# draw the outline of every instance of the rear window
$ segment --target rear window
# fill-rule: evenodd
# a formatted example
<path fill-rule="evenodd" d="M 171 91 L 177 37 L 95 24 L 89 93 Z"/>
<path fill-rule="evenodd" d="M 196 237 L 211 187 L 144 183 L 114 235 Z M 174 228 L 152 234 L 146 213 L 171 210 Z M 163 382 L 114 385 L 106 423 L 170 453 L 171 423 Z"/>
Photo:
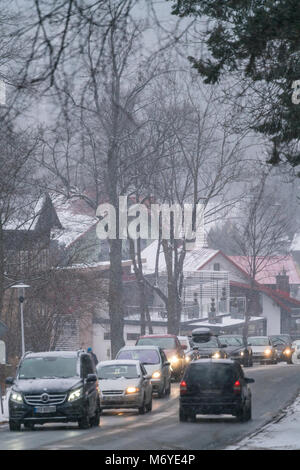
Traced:
<path fill-rule="evenodd" d="M 163 349 L 176 349 L 176 343 L 175 338 L 169 337 L 155 337 L 151 338 L 140 338 L 137 343 L 137 345 L 154 345 Z"/>
<path fill-rule="evenodd" d="M 204 363 L 202 364 L 191 364 L 186 373 L 185 378 L 189 385 L 195 385 L 199 386 L 203 388 L 220 387 L 232 386 L 237 379 L 237 373 L 233 366 L 229 364 L 215 363 Z"/>
<path fill-rule="evenodd" d="M 144 349 L 146 350 L 126 350 L 122 351 L 117 355 L 117 359 L 128 360 L 138 360 L 142 363 L 147 365 L 148 364 L 159 364 L 160 362 L 160 358 L 158 352 L 154 350 L 150 350 Z"/>

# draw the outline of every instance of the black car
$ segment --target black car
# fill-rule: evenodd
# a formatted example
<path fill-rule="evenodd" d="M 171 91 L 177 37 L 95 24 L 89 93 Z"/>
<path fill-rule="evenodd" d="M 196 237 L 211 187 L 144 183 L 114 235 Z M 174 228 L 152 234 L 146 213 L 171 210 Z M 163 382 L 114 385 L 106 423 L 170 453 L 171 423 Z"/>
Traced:
<path fill-rule="evenodd" d="M 237 361 L 244 366 L 249 367 L 253 366 L 252 348 L 248 344 L 245 348 L 242 335 L 220 335 L 219 338 L 220 342 L 227 345 L 226 352 L 229 358 Z"/>
<path fill-rule="evenodd" d="M 270 335 L 270 339 L 277 352 L 277 357 L 278 361 L 283 361 L 292 364 L 292 355 L 294 351 L 292 347 L 292 341 L 291 337 L 287 334 L 280 334 L 276 335 Z"/>
<path fill-rule="evenodd" d="M 83 350 L 70 352 L 61 351 L 34 353 L 26 353 L 20 362 L 15 379 L 11 377 L 6 379 L 6 383 L 12 386 L 9 397 L 9 426 L 11 431 L 19 431 L 22 423 L 26 429 L 33 429 L 35 424 L 66 422 L 78 422 L 80 429 L 85 429 L 91 426 L 98 426 L 100 421 L 100 400 L 98 390 L 98 381 L 94 363 L 90 355 Z"/>
<path fill-rule="evenodd" d="M 251 391 L 249 385 L 255 381 L 245 377 L 241 365 L 236 362 L 229 359 L 225 360 L 202 359 L 190 363 L 185 372 L 183 379 L 180 384 L 180 398 L 179 417 L 180 421 L 196 421 L 196 414 L 231 414 L 237 417 L 238 421 L 247 421 L 251 419 Z"/>
<path fill-rule="evenodd" d="M 192 336 L 193 350 L 196 354 L 196 359 L 210 358 L 217 359 L 223 359 L 228 357 L 227 352 L 227 345 L 221 343 L 218 336 L 214 335 L 208 328 L 198 328 L 192 331 Z"/>

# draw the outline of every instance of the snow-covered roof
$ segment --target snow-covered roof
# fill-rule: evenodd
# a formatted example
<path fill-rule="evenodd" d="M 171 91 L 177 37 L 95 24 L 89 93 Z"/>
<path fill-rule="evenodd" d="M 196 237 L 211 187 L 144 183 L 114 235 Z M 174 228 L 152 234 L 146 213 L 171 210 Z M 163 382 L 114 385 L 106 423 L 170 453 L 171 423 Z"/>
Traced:
<path fill-rule="evenodd" d="M 218 327 L 233 326 L 239 324 L 244 323 L 244 319 L 235 319 L 230 317 L 232 316 L 223 316 L 222 319 L 222 323 L 211 323 L 208 321 L 200 321 L 190 322 L 190 326 L 196 327 L 198 326 L 209 327 L 213 327 L 220 326 Z M 263 320 L 263 317 L 250 317 L 249 321 L 259 321 Z"/>
<path fill-rule="evenodd" d="M 291 251 L 300 251 L 300 233 L 296 233 L 298 234 L 295 234 L 291 245 Z"/>
<path fill-rule="evenodd" d="M 79 199 L 65 199 L 62 195 L 53 199 L 53 204 L 60 222 L 63 228 L 64 229 L 56 229 L 52 230 L 52 238 L 58 240 L 59 244 L 69 247 L 72 243 L 89 230 L 94 227 L 98 220 L 90 207 L 83 201 Z"/>
<path fill-rule="evenodd" d="M 194 250 L 186 252 L 184 261 L 183 270 L 186 272 L 196 271 L 218 253 L 218 251 L 213 249 L 205 248 L 195 248 Z M 143 250 L 141 255 L 143 260 L 145 260 L 144 267 L 144 273 L 149 274 L 155 272 L 155 267 L 158 245 L 158 241 L 156 240 Z M 159 262 L 158 264 L 160 273 L 166 270 L 166 265 L 162 246 L 161 245 L 159 255 Z"/>
<path fill-rule="evenodd" d="M 289 284 L 300 284 L 300 277 L 293 259 L 292 256 L 286 255 L 288 256 L 275 256 L 264 258 L 257 257 L 257 265 L 260 266 L 257 274 L 255 279 L 258 283 L 269 285 L 276 284 L 276 276 L 284 271 L 289 277 Z M 249 268 L 249 259 L 244 256 L 227 256 L 230 260 L 241 268 L 247 273 Z"/>

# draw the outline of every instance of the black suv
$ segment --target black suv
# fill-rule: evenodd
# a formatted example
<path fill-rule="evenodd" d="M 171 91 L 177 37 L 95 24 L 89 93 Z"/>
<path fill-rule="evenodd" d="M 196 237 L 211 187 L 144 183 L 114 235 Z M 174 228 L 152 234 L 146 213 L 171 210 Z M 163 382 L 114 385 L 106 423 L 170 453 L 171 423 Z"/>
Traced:
<path fill-rule="evenodd" d="M 20 361 L 15 380 L 11 377 L 6 379 L 6 383 L 12 386 L 9 398 L 9 426 L 11 431 L 20 431 L 22 422 L 25 428 L 32 429 L 37 424 L 60 422 L 78 422 L 80 428 L 85 429 L 91 426 L 98 426 L 100 421 L 100 399 L 98 391 L 98 382 L 94 363 L 90 354 L 84 351 L 63 351 L 32 353 L 26 353 Z"/>
<path fill-rule="evenodd" d="M 239 421 L 247 421 L 251 419 L 251 392 L 248 384 L 254 382 L 255 379 L 245 378 L 242 367 L 235 361 L 228 359 L 220 359 L 216 360 L 210 359 L 201 359 L 190 363 L 185 372 L 183 379 L 180 384 L 180 400 L 179 417 L 180 421 L 196 420 L 196 414 L 231 414 L 237 417 Z"/>

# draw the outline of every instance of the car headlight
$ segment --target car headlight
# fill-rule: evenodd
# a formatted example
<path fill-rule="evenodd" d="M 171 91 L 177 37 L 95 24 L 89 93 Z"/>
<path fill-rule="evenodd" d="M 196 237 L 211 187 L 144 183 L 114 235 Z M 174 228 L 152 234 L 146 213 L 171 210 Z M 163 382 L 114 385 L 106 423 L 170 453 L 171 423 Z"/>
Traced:
<path fill-rule="evenodd" d="M 139 392 L 139 388 L 137 387 L 128 387 L 126 390 L 126 394 L 132 394 L 137 393 Z"/>
<path fill-rule="evenodd" d="M 15 391 L 11 391 L 13 392 L 10 395 L 10 400 L 20 404 L 21 403 L 23 403 L 23 398 L 21 393 Z"/>
<path fill-rule="evenodd" d="M 292 352 L 290 348 L 287 348 L 282 352 L 286 355 L 290 355 Z"/>
<path fill-rule="evenodd" d="M 161 372 L 159 371 L 155 371 L 154 373 L 153 371 L 152 377 L 153 379 L 157 379 L 161 377 Z"/>
<path fill-rule="evenodd" d="M 186 362 L 190 362 L 191 361 L 191 357 L 190 356 L 186 356 L 185 359 Z"/>
<path fill-rule="evenodd" d="M 221 357 L 221 355 L 219 351 L 215 352 L 212 356 L 213 359 L 220 359 Z"/>
<path fill-rule="evenodd" d="M 83 389 L 82 387 L 70 392 L 68 399 L 69 403 L 70 402 L 74 401 L 82 397 L 83 393 Z"/>
<path fill-rule="evenodd" d="M 171 364 L 176 364 L 180 361 L 179 360 L 178 356 L 173 356 L 170 360 Z"/>
<path fill-rule="evenodd" d="M 242 356 L 244 356 L 244 351 L 240 351 L 240 356 L 244 357 Z"/>
<path fill-rule="evenodd" d="M 272 350 L 268 348 L 264 350 L 264 354 L 268 356 L 271 355 L 272 351 Z"/>

